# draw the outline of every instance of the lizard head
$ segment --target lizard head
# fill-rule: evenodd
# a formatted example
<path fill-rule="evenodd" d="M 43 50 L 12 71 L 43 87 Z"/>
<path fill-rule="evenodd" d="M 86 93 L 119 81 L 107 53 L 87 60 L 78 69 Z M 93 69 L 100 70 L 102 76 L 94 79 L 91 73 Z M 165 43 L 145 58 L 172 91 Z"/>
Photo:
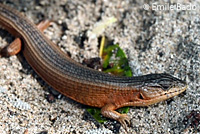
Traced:
<path fill-rule="evenodd" d="M 151 79 L 147 79 L 145 80 L 143 85 L 140 89 L 140 96 L 141 102 L 146 102 L 144 103 L 148 105 L 153 104 L 162 101 L 175 96 L 185 91 L 187 87 L 187 85 L 185 81 L 179 79 L 172 76 L 168 74 L 164 74 L 156 75 L 156 74 L 151 76 Z"/>

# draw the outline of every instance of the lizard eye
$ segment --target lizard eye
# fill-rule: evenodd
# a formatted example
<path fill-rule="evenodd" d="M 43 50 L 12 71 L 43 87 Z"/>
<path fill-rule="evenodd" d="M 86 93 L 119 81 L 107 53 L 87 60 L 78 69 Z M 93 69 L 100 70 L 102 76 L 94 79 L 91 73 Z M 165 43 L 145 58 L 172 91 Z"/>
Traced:
<path fill-rule="evenodd" d="M 164 90 L 165 90 L 165 91 L 170 89 L 171 88 L 173 84 L 172 81 L 166 80 L 161 80 L 159 81 L 158 82 L 159 86 Z"/>
<path fill-rule="evenodd" d="M 161 85 L 161 88 L 164 90 L 168 90 L 173 86 L 169 85 Z"/>

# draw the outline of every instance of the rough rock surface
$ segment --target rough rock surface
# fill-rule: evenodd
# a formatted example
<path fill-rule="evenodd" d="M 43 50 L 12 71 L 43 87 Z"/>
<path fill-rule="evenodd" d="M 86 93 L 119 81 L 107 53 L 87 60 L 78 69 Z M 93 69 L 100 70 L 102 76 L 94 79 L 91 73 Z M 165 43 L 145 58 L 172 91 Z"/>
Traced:
<path fill-rule="evenodd" d="M 190 127 L 186 126 L 183 120 L 192 110 L 200 110 L 200 78 L 200 37 L 200 3 L 195 1 L 180 0 L 176 1 L 172 0 L 170 3 L 160 0 L 152 2 L 141 0 L 132 1 L 130 0 L 98 0 L 83 1 L 75 0 L 40 0 L 35 1 L 31 0 L 0 0 L 0 2 L 10 6 L 22 12 L 32 21 L 36 24 L 42 20 L 47 19 L 52 20 L 52 25 L 45 31 L 45 35 L 58 45 L 64 52 L 69 53 L 74 60 L 81 62 L 85 58 L 97 57 L 99 51 L 97 38 L 90 42 L 87 39 L 87 31 L 92 30 L 96 23 L 107 17 L 113 16 L 117 18 L 117 22 L 105 30 L 104 35 L 120 44 L 120 46 L 126 52 L 135 75 L 139 75 L 151 73 L 159 73 L 166 72 L 178 77 L 186 80 L 188 84 L 188 88 L 185 93 L 166 101 L 147 107 L 131 107 L 128 115 L 130 116 L 132 124 L 128 129 L 128 133 L 179 133 L 183 132 L 188 133 L 196 132 Z M 124 129 L 119 127 L 119 124 L 112 120 L 102 125 L 97 123 L 85 110 L 86 106 L 80 104 L 65 97 L 58 99 L 53 103 L 49 103 L 45 97 L 51 88 L 33 71 L 21 54 L 7 58 L 0 58 L 0 134 L 15 133 L 35 133 L 48 132 L 49 134 L 62 133 L 126 133 Z M 194 10 L 155 10 L 153 5 L 163 5 L 167 8 L 168 4 L 173 5 L 181 4 L 195 6 Z M 14 37 L 4 30 L 0 28 L 0 48 L 13 41 Z"/>

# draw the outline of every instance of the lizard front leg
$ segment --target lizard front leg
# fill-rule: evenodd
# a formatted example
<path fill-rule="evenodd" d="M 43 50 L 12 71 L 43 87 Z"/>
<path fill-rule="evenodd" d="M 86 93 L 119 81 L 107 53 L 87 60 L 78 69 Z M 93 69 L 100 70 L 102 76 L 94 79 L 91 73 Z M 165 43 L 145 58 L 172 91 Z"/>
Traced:
<path fill-rule="evenodd" d="M 120 114 L 119 112 L 115 111 L 117 108 L 117 106 L 111 103 L 109 103 L 102 107 L 101 112 L 102 115 L 108 118 L 110 118 L 116 120 L 121 124 L 123 128 L 125 128 L 126 131 L 127 129 L 127 124 L 130 125 L 130 120 L 128 116 L 126 115 L 128 114 Z"/>

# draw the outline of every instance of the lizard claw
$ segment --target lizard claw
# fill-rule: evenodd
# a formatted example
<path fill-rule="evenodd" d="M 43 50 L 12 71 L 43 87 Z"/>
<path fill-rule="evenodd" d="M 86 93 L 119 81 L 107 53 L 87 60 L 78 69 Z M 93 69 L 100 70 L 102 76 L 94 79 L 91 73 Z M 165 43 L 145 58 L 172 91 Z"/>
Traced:
<path fill-rule="evenodd" d="M 118 120 L 124 129 L 127 131 L 127 123 L 129 127 L 130 125 L 130 118 L 125 114 L 121 114 L 119 118 L 118 119 Z"/>

